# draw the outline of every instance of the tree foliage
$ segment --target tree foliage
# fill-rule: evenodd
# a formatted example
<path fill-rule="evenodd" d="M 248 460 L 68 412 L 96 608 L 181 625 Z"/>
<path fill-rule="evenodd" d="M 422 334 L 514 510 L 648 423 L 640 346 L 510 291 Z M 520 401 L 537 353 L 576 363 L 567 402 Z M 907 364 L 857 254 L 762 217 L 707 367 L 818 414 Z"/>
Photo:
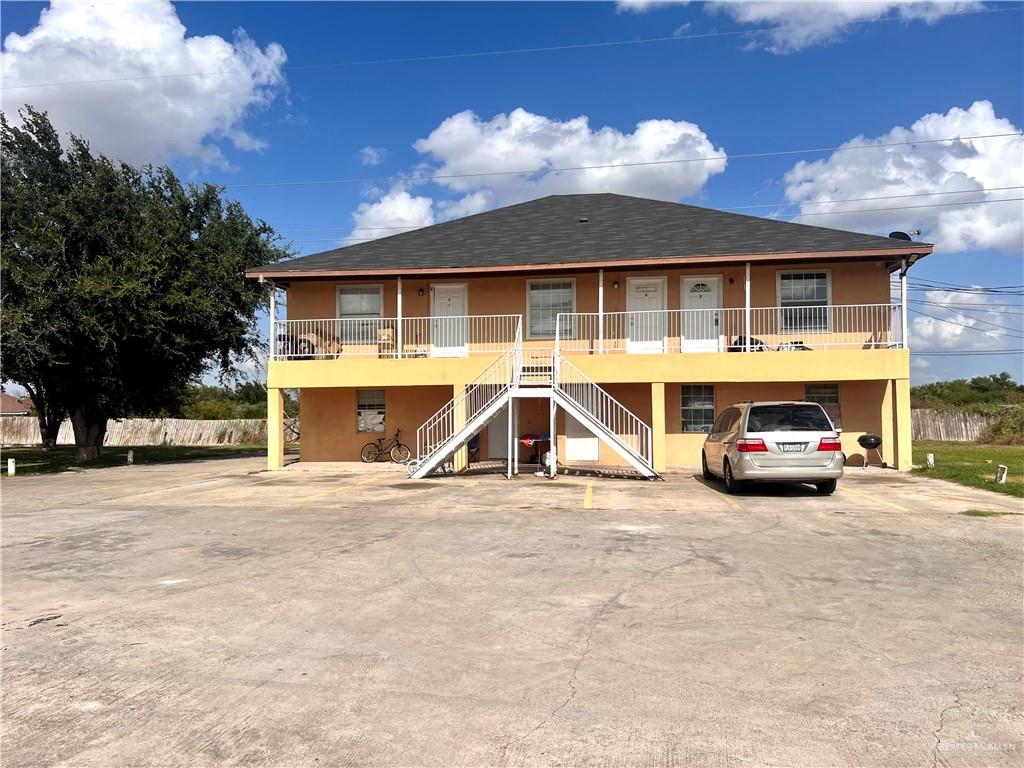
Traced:
<path fill-rule="evenodd" d="M 1024 386 L 1018 385 L 1007 371 L 999 374 L 925 384 L 911 388 L 911 405 L 916 408 L 929 408 L 939 410 L 969 410 L 981 412 L 992 412 L 1000 406 L 1016 404 L 1024 404 Z"/>
<path fill-rule="evenodd" d="M 184 185 L 168 167 L 138 169 L 92 152 L 86 140 L 72 135 L 64 149 L 46 114 L 26 107 L 19 127 L 2 118 L 2 227 L 3 376 L 29 389 L 46 435 L 67 415 L 72 419 L 80 460 L 95 458 L 101 450 L 108 417 L 154 413 L 179 407 L 187 386 L 212 365 L 228 371 L 234 358 L 253 354 L 260 343 L 254 316 L 267 299 L 266 288 L 244 278 L 245 270 L 287 257 L 268 224 L 251 220 L 239 203 L 223 200 L 219 187 Z"/>
<path fill-rule="evenodd" d="M 221 386 L 193 385 L 188 388 L 179 409 L 168 414 L 172 416 L 191 419 L 262 419 L 267 417 L 267 400 L 266 391 L 262 385 L 256 382 L 249 381 L 237 384 L 233 389 Z M 285 390 L 285 412 L 288 417 L 298 416 L 298 399 Z"/>

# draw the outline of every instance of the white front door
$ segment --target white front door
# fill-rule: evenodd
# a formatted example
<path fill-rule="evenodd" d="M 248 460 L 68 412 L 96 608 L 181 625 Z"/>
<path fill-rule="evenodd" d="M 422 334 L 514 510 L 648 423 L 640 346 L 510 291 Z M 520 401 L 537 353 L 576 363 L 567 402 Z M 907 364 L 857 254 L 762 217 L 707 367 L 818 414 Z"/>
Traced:
<path fill-rule="evenodd" d="M 627 278 L 627 285 L 627 353 L 662 353 L 666 351 L 667 342 L 666 303 L 666 277 L 645 277 L 643 278 Z"/>
<path fill-rule="evenodd" d="M 685 352 L 717 352 L 723 348 L 721 335 L 722 325 L 721 310 L 722 306 L 721 287 L 721 275 L 715 276 L 683 277 L 681 289 L 683 314 L 681 348 Z"/>
<path fill-rule="evenodd" d="M 467 313 L 467 287 L 464 283 L 456 285 L 436 285 L 431 287 L 431 356 L 436 357 L 464 357 L 468 355 L 469 331 Z"/>
<path fill-rule="evenodd" d="M 567 461 L 599 461 L 600 449 L 598 438 L 592 432 L 577 421 L 569 414 L 565 412 L 565 445 Z"/>

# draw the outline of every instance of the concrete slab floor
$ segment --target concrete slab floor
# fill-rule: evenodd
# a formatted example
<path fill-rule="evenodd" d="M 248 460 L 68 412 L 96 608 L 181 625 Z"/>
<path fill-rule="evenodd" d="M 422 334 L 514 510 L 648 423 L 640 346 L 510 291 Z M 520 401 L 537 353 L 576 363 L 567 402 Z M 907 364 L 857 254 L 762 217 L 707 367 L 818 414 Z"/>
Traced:
<path fill-rule="evenodd" d="M 817 497 L 810 488 L 762 488 L 733 498 L 683 472 L 660 483 L 580 477 L 506 479 L 484 475 L 408 482 L 399 469 L 351 465 L 335 473 L 259 473 L 260 459 L 233 459 L 4 480 L 2 492 L 3 662 L 2 737 L 4 765 L 146 766 L 509 765 L 629 764 L 735 766 L 1017 766 L 1022 761 L 1022 516 L 977 518 L 958 514 L 968 508 L 1021 512 L 1020 500 L 892 473 L 851 470 L 833 497 Z"/>

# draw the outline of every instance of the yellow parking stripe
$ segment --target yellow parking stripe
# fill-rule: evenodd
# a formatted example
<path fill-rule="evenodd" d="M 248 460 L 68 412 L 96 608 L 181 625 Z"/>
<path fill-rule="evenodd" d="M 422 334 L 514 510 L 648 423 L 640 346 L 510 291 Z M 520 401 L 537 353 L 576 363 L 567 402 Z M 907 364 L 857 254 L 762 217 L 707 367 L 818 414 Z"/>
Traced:
<path fill-rule="evenodd" d="M 743 512 L 742 507 L 727 493 L 719 492 L 708 483 L 701 478 L 695 477 L 694 479 L 712 493 L 721 498 L 736 512 Z"/>
<path fill-rule="evenodd" d="M 870 494 L 858 491 L 845 487 L 841 487 L 837 490 L 855 495 L 903 512 L 910 512 L 907 508 Z"/>
<path fill-rule="evenodd" d="M 583 509 L 592 509 L 593 503 L 593 482 L 588 482 L 585 490 L 583 502 Z"/>

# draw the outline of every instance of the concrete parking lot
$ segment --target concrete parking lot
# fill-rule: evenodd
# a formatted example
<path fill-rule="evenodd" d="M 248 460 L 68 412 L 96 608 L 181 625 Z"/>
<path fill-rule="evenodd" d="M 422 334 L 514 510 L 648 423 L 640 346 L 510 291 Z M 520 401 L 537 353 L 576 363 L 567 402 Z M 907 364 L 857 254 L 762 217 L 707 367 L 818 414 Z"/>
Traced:
<path fill-rule="evenodd" d="M 2 484 L 3 666 L 3 761 L 6 766 L 411 765 L 1017 766 L 1022 762 L 1022 521 L 1020 500 L 884 471 L 851 470 L 833 497 L 818 497 L 809 489 L 763 488 L 733 498 L 681 471 L 658 483 L 616 479 L 472 476 L 413 482 L 395 468 L 350 466 L 339 473 L 259 473 L 260 459 L 232 459 L 5 480 Z M 964 516 L 967 509 L 1019 513 L 995 517 Z"/>

